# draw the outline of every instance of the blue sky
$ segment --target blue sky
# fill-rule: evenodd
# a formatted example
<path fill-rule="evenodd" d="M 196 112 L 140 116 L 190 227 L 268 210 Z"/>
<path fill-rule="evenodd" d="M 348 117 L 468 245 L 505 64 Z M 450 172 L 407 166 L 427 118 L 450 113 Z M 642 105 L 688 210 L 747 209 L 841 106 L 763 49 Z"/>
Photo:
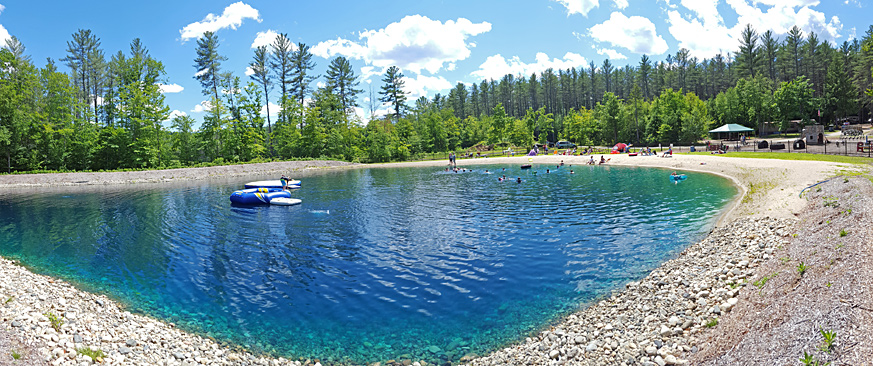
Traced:
<path fill-rule="evenodd" d="M 769 29 L 782 38 L 795 23 L 807 34 L 814 30 L 820 38 L 838 44 L 863 35 L 871 24 L 869 0 L 532 0 L 524 1 L 444 0 L 422 1 L 196 1 L 60 1 L 0 0 L 0 40 L 13 35 L 23 42 L 36 65 L 42 68 L 47 57 L 58 60 L 65 56 L 66 43 L 78 29 L 90 29 L 100 39 L 106 56 L 129 49 L 130 40 L 140 37 L 153 56 L 164 63 L 167 73 L 165 89 L 166 101 L 175 114 L 188 114 L 200 121 L 205 113 L 201 88 L 193 76 L 197 71 L 193 65 L 197 36 L 207 30 L 216 32 L 220 40 L 219 52 L 228 58 L 223 67 L 244 79 L 256 44 L 271 42 L 276 33 L 286 33 L 293 42 L 302 42 L 312 47 L 317 74 L 323 74 L 333 56 L 345 55 L 362 78 L 361 89 L 378 91 L 385 68 L 394 64 L 402 69 L 411 101 L 422 95 L 446 94 L 458 82 L 469 84 L 488 78 L 499 78 L 508 73 L 526 76 L 550 68 L 580 67 L 594 61 L 598 66 L 608 57 L 616 66 L 637 65 L 643 53 L 660 62 L 683 47 L 700 59 L 736 50 L 741 29 L 748 23 L 761 33 Z M 366 92 L 360 98 L 360 115 L 364 116 L 368 101 Z M 278 99 L 274 89 L 270 101 Z"/>

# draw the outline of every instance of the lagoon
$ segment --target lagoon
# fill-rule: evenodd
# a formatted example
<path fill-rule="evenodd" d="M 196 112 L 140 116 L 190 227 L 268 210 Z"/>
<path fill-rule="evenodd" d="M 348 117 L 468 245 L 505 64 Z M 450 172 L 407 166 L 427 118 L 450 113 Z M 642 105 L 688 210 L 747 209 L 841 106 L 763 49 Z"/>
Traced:
<path fill-rule="evenodd" d="M 293 207 L 231 207 L 227 198 L 243 181 L 190 183 L 182 186 L 34 194 L 10 191 L 0 194 L 0 255 L 20 260 L 34 271 L 69 280 L 86 290 L 109 294 L 135 311 L 170 321 L 186 329 L 258 351 L 293 357 L 310 357 L 329 362 L 367 362 L 405 358 L 455 362 L 466 353 L 483 354 L 519 340 L 631 280 L 637 279 L 709 231 L 719 213 L 738 192 L 725 178 L 691 172 L 688 180 L 674 186 L 661 168 L 533 166 L 538 174 L 505 165 L 510 182 L 497 182 L 502 165 L 474 166 L 472 172 L 450 173 L 434 168 L 385 168 L 327 171 L 303 178 L 303 188 L 292 193 L 304 203 Z"/>

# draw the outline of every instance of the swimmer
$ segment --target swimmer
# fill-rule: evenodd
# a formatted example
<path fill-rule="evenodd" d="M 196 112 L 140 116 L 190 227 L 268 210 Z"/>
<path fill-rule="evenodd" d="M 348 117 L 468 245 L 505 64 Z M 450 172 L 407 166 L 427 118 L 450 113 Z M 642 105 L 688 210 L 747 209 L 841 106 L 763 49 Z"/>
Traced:
<path fill-rule="evenodd" d="M 546 172 L 547 172 L 548 175 L 550 172 L 550 171 L 548 168 Z"/>
<path fill-rule="evenodd" d="M 570 173 L 570 174 L 574 174 L 574 172 L 571 168 Z"/>
<path fill-rule="evenodd" d="M 564 161 L 562 160 L 561 159 L 560 166 L 563 166 L 564 165 Z"/>
<path fill-rule="evenodd" d="M 522 181 L 520 177 L 517 178 L 517 183 L 521 183 Z"/>

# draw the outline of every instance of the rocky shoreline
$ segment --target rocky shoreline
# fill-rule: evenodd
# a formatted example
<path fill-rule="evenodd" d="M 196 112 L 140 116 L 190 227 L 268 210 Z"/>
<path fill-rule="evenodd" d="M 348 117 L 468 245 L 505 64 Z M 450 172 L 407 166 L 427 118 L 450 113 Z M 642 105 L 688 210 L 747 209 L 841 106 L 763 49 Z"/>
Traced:
<path fill-rule="evenodd" d="M 775 250 L 785 244 L 793 223 L 789 220 L 744 218 L 714 230 L 708 237 L 684 250 L 678 257 L 667 262 L 640 281 L 627 284 L 625 289 L 569 317 L 561 324 L 519 344 L 470 361 L 471 354 L 464 360 L 471 365 L 538 364 L 638 364 L 647 365 L 686 364 L 688 356 L 697 351 L 698 337 L 714 319 L 731 310 L 737 303 L 739 290 L 748 284 L 755 267 L 772 256 Z M 64 282 L 33 273 L 9 260 L 0 259 L 0 302 L 0 327 L 29 343 L 36 345 L 39 356 L 53 365 L 86 365 L 95 361 L 77 350 L 85 348 L 103 351 L 102 363 L 113 365 L 304 365 L 306 361 L 256 356 L 245 351 L 231 350 L 210 339 L 186 333 L 169 324 L 127 312 L 107 297 L 83 292 Z M 396 364 L 426 364 L 409 360 L 398 360 Z"/>
<path fill-rule="evenodd" d="M 697 352 L 701 333 L 709 327 L 714 326 L 721 314 L 730 312 L 737 303 L 740 290 L 749 284 L 756 267 L 771 257 L 778 248 L 785 244 L 794 224 L 793 220 L 768 218 L 760 219 L 742 218 L 712 231 L 706 238 L 683 251 L 677 258 L 667 261 L 642 280 L 627 284 L 625 289 L 569 317 L 561 324 L 543 332 L 521 344 L 498 351 L 488 356 L 473 360 L 469 365 L 596 365 L 639 364 L 648 366 L 685 365 L 689 356 Z"/>
<path fill-rule="evenodd" d="M 598 365 L 637 364 L 648 365 L 687 364 L 708 347 L 715 319 L 728 315 L 738 305 L 743 308 L 748 289 L 758 278 L 755 274 L 763 263 L 773 262 L 777 252 L 790 240 L 790 235 L 813 225 L 796 219 L 781 206 L 782 215 L 777 218 L 763 217 L 744 211 L 739 218 L 730 217 L 704 239 L 690 246 L 677 257 L 664 263 L 646 277 L 570 316 L 561 323 L 523 342 L 484 356 L 466 355 L 460 363 L 472 365 L 534 364 L 539 365 Z M 15 262 L 0 257 L 0 365 L 89 365 L 97 362 L 112 365 L 319 365 L 319 360 L 271 358 L 224 346 L 211 339 L 184 332 L 167 323 L 128 312 L 110 298 L 81 291 L 63 281 L 32 273 Z M 236 168 L 220 173 L 196 170 L 161 178 L 166 172 L 155 172 L 132 180 L 103 175 L 86 184 L 129 183 L 147 181 L 201 179 L 205 173 L 209 176 L 247 175 L 320 167 L 312 162 L 298 162 L 300 166 L 274 163 L 253 168 Z M 753 204 L 745 204 L 744 209 L 762 213 L 785 192 L 796 197 L 792 186 L 753 195 Z M 39 185 L 79 185 L 84 183 L 59 183 L 56 176 L 40 180 L 3 176 L 0 185 L 9 188 Z M 409 359 L 384 361 L 373 365 L 429 366 L 427 362 Z M 83 179 L 64 176 L 62 182 Z M 718 160 L 711 160 L 706 167 L 715 167 Z M 12 360 L 11 354 L 18 354 L 22 359 Z M 84 355 L 90 349 L 94 358 Z M 795 185 L 804 183 L 790 179 Z"/>

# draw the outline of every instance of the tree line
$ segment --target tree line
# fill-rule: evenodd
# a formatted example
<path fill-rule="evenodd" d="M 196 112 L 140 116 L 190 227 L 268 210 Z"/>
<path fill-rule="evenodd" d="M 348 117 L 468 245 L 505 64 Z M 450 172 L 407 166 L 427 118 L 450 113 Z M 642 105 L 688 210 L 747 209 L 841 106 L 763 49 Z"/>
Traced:
<path fill-rule="evenodd" d="M 66 55 L 60 60 L 69 70 L 62 73 L 53 59 L 47 59 L 44 67 L 36 68 L 20 41 L 12 36 L 0 53 L 0 153 L 5 159 L 6 171 L 144 169 L 298 158 L 326 158 L 370 162 L 414 159 L 429 154 L 467 149 L 479 145 L 530 147 L 534 144 L 565 139 L 583 145 L 690 143 L 706 138 L 708 130 L 724 123 L 737 123 L 760 131 L 775 127 L 784 131 L 794 119 L 804 124 L 833 123 L 851 115 L 869 118 L 873 96 L 873 25 L 860 40 L 834 45 L 795 27 L 781 40 L 770 31 L 760 34 L 749 25 L 742 32 L 738 51 L 699 60 L 685 48 L 659 62 L 642 55 L 639 64 L 615 67 L 609 59 L 583 67 L 521 75 L 510 75 L 467 85 L 459 82 L 448 94 L 408 101 L 402 72 L 397 66 L 387 68 L 378 92 L 365 93 L 349 61 L 341 55 L 331 60 L 325 75 L 314 75 L 315 63 L 309 45 L 291 42 L 285 34 L 279 34 L 270 45 L 257 47 L 251 56 L 247 80 L 223 69 L 219 40 L 214 33 L 206 32 L 198 39 L 194 52 L 194 76 L 207 100 L 203 106 L 207 112 L 198 130 L 191 116 L 174 116 L 168 129 L 162 124 L 171 116 L 160 87 L 167 82 L 163 64 L 151 56 L 139 39 L 133 39 L 127 52 L 118 51 L 107 60 L 98 37 L 89 30 L 78 30 L 67 43 Z M 365 123 L 354 113 L 364 95 L 370 119 Z M 273 96 L 279 108 L 273 121 L 269 108 Z M 379 108 L 389 109 L 389 114 L 377 118 Z M 323 78 L 323 87 L 313 88 L 314 80 Z"/>

